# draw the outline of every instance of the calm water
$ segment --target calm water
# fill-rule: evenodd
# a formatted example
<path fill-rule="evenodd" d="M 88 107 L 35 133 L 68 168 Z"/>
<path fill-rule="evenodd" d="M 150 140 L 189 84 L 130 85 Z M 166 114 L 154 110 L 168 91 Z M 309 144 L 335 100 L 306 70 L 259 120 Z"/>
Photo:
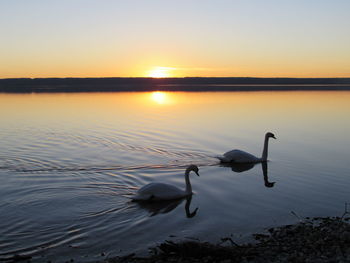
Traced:
<path fill-rule="evenodd" d="M 165 240 L 196 238 L 205 241 L 218 242 L 221 237 L 233 235 L 234 239 L 244 240 L 249 234 L 269 227 L 298 221 L 291 211 L 302 217 L 313 216 L 342 215 L 345 202 L 350 202 L 350 141 L 348 137 L 350 133 L 350 92 L 206 92 L 180 93 L 117 93 L 0 95 L 0 260 L 17 254 L 32 255 L 36 261 L 61 261 L 73 258 L 77 261 L 88 261 L 134 252 L 145 253 L 147 248 Z M 192 199 L 152 206 L 143 206 L 130 202 L 130 197 L 140 187 L 153 181 L 161 181 L 184 187 L 184 168 L 191 162 L 200 166 L 200 177 L 190 176 L 194 192 Z M 234 148 L 246 150 L 257 155 L 261 154 L 265 131 L 275 132 L 277 139 L 270 142 L 267 173 L 259 163 L 253 167 L 222 167 L 214 157 Z"/>

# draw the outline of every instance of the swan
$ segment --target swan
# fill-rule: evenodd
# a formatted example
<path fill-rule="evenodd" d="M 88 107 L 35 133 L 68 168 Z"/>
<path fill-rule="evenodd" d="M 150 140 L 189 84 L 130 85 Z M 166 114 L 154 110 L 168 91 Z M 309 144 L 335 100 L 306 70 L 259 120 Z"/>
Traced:
<path fill-rule="evenodd" d="M 186 189 L 184 190 L 178 188 L 172 185 L 163 183 L 151 183 L 144 186 L 138 190 L 136 195 L 132 197 L 132 201 L 155 201 L 170 200 L 179 199 L 188 196 L 192 195 L 192 188 L 190 183 L 189 176 L 190 172 L 193 171 L 199 176 L 198 172 L 199 170 L 196 165 L 189 165 L 185 172 Z"/>
<path fill-rule="evenodd" d="M 268 146 L 269 138 L 273 138 L 276 139 L 275 135 L 270 132 L 265 133 L 264 145 L 261 159 L 251 154 L 241 150 L 237 150 L 237 149 L 226 152 L 223 156 L 219 156 L 218 158 L 221 162 L 226 163 L 230 162 L 237 163 L 254 163 L 263 162 L 267 161 L 268 151 Z"/>

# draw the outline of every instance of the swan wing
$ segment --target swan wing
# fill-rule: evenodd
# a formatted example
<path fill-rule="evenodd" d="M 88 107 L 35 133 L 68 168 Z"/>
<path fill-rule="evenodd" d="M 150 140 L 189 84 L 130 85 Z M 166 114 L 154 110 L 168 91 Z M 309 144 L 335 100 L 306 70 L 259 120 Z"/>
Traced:
<path fill-rule="evenodd" d="M 260 160 L 260 159 L 253 155 L 247 152 L 240 150 L 235 149 L 227 152 L 225 153 L 224 154 L 222 159 L 219 159 L 224 162 L 246 163 L 259 162 Z"/>
<path fill-rule="evenodd" d="M 147 185 L 146 185 L 139 189 L 137 193 L 132 199 L 136 201 L 141 200 L 157 201 L 158 200 L 171 200 L 181 198 L 187 195 L 188 194 L 184 191 L 172 185 L 163 183 L 151 183 Z"/>

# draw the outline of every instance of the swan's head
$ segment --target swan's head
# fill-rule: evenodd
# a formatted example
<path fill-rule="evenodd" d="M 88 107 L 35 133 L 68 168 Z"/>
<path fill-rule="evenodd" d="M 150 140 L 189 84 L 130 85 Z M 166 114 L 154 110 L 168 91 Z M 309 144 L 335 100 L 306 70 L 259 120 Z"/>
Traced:
<path fill-rule="evenodd" d="M 189 166 L 186 170 L 186 171 L 191 172 L 189 171 L 194 171 L 199 177 L 199 172 L 198 174 L 199 170 L 199 169 L 195 164 L 194 166 L 193 164 Z"/>
<path fill-rule="evenodd" d="M 275 135 L 273 133 L 269 132 L 267 132 L 266 135 L 267 138 L 271 138 L 276 139 Z"/>

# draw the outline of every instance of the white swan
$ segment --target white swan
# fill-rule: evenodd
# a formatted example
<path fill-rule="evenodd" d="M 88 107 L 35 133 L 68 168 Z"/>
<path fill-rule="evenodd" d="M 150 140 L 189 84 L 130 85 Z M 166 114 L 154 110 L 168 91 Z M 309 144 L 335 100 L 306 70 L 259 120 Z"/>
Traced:
<path fill-rule="evenodd" d="M 199 176 L 198 172 L 199 168 L 195 165 L 191 165 L 185 170 L 185 175 L 186 189 L 184 190 L 178 188 L 172 185 L 163 183 L 151 183 L 140 188 L 135 196 L 131 197 L 133 201 L 151 201 L 172 200 L 182 198 L 188 196 L 192 194 L 192 188 L 190 183 L 189 176 L 190 172 L 193 171 Z"/>
<path fill-rule="evenodd" d="M 244 151 L 238 150 L 237 149 L 226 152 L 223 156 L 219 156 L 220 161 L 224 163 L 230 162 L 237 163 L 254 163 L 263 162 L 267 161 L 268 151 L 268 146 L 269 138 L 273 138 L 276 139 L 275 135 L 271 132 L 267 132 L 265 135 L 264 146 L 261 159 L 251 154 Z"/>

